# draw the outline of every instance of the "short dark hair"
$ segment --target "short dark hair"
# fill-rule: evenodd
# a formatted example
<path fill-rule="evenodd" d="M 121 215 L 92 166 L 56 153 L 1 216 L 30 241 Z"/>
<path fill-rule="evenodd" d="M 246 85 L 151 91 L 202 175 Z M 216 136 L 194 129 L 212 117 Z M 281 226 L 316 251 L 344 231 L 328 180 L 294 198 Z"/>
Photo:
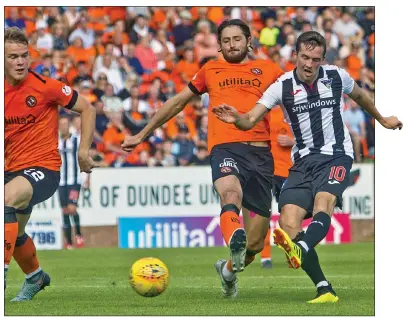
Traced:
<path fill-rule="evenodd" d="M 324 37 L 319 33 L 315 31 L 309 31 L 302 33 L 298 38 L 296 42 L 296 52 L 298 53 L 300 49 L 302 43 L 309 49 L 313 49 L 317 46 L 322 46 L 323 48 L 323 57 L 325 56 L 326 52 L 326 41 Z"/>
<path fill-rule="evenodd" d="M 28 45 L 28 39 L 23 31 L 17 27 L 10 27 L 5 30 L 4 39 L 4 43 L 8 42 L 21 44 Z"/>
<path fill-rule="evenodd" d="M 217 30 L 217 36 L 218 42 L 221 42 L 221 38 L 222 32 L 225 28 L 231 26 L 235 26 L 239 27 L 246 38 L 247 42 L 248 40 L 248 38 L 251 37 L 251 32 L 249 26 L 241 20 L 239 19 L 233 19 L 229 20 L 224 20 L 219 26 Z"/>

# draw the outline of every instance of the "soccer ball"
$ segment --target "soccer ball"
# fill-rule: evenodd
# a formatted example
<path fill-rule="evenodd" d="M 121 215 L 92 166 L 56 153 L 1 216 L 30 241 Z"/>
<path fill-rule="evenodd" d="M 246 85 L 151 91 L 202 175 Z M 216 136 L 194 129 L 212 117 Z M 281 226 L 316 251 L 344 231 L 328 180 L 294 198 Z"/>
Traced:
<path fill-rule="evenodd" d="M 168 285 L 169 278 L 169 274 L 167 266 L 160 260 L 156 258 L 152 257 L 148 257 L 137 260 L 131 267 L 129 281 L 132 288 L 140 295 L 146 297 L 154 297 L 159 295 L 164 292 Z"/>

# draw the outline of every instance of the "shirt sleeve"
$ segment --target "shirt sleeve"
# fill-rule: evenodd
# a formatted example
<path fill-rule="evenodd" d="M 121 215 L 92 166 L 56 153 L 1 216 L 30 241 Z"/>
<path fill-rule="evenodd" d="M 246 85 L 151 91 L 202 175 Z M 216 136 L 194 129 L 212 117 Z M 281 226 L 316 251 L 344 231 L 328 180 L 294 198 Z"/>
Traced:
<path fill-rule="evenodd" d="M 206 92 L 207 89 L 206 84 L 206 77 L 205 75 L 206 64 L 197 72 L 189 83 L 188 86 L 192 92 L 196 94 L 197 95 L 201 95 Z"/>
<path fill-rule="evenodd" d="M 66 84 L 56 80 L 52 79 L 47 79 L 48 91 L 47 93 L 51 102 L 57 106 L 61 106 L 70 109 L 75 105 L 78 98 L 78 93 Z"/>
<path fill-rule="evenodd" d="M 340 68 L 339 71 L 340 76 L 341 76 L 343 88 L 343 93 L 348 94 L 350 94 L 352 91 L 353 90 L 355 81 L 353 80 L 346 70 Z"/>
<path fill-rule="evenodd" d="M 278 81 L 274 83 L 270 86 L 268 88 L 263 94 L 263 96 L 259 99 L 257 103 L 259 103 L 263 105 L 270 111 L 273 107 L 282 103 L 282 81 L 278 80 Z"/>

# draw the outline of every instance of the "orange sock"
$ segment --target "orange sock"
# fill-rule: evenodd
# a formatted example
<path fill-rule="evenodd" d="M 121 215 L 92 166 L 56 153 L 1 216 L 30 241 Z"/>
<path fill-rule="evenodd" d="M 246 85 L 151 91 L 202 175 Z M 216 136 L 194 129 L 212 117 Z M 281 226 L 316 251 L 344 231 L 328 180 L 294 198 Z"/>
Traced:
<path fill-rule="evenodd" d="M 270 259 L 271 257 L 271 253 L 270 236 L 270 228 L 268 228 L 268 230 L 264 243 L 264 247 L 262 251 L 261 252 L 261 259 Z"/>
<path fill-rule="evenodd" d="M 237 213 L 233 211 L 224 211 L 220 216 L 220 226 L 222 233 L 224 239 L 228 247 L 230 239 L 232 235 L 236 229 L 242 228 L 240 222 L 239 217 Z"/>
<path fill-rule="evenodd" d="M 4 234 L 5 238 L 4 253 L 4 258 L 5 268 L 7 268 L 11 260 L 15 248 L 18 231 L 18 222 L 14 221 L 16 222 L 6 222 L 4 225 Z"/>
<path fill-rule="evenodd" d="M 20 237 L 18 237 L 16 246 L 14 252 L 13 256 L 23 272 L 27 275 L 32 273 L 39 269 L 39 264 L 36 253 L 36 248 L 34 243 L 30 237 L 26 233 Z"/>

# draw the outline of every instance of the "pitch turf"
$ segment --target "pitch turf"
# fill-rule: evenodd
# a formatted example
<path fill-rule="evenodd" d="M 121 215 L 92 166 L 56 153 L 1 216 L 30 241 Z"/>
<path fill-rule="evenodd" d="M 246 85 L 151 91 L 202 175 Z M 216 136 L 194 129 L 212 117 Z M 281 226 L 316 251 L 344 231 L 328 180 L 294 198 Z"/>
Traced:
<path fill-rule="evenodd" d="M 315 296 L 315 290 L 312 283 L 302 270 L 288 269 L 281 250 L 273 247 L 274 268 L 270 269 L 262 269 L 258 259 L 239 275 L 239 296 L 235 300 L 222 299 L 219 280 L 213 266 L 217 259 L 227 257 L 227 248 L 159 249 L 128 250 L 112 249 L 85 249 L 69 251 L 39 251 L 38 255 L 43 269 L 49 273 L 52 279 L 51 286 L 37 295 L 33 301 L 13 304 L 10 300 L 14 297 L 23 281 L 24 277 L 16 264 L 12 262 L 9 270 L 5 295 L 5 315 L 148 315 L 152 316 L 163 315 L 318 315 L 374 315 L 374 247 L 372 243 L 318 247 L 319 257 L 326 274 L 341 299 L 337 304 L 309 305 L 305 301 Z M 136 294 L 128 284 L 129 269 L 133 261 L 146 256 L 158 257 L 166 263 L 170 272 L 169 288 L 160 296 L 153 298 L 144 298 Z"/>

